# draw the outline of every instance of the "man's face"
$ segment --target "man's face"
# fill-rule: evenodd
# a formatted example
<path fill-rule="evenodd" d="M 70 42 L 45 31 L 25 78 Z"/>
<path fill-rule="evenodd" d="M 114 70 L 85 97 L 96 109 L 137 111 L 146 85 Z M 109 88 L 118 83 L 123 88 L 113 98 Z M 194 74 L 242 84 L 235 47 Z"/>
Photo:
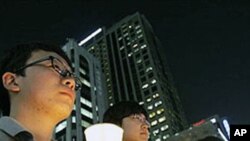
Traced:
<path fill-rule="evenodd" d="M 137 114 L 133 115 L 123 118 L 122 123 L 122 127 L 124 131 L 123 137 L 123 141 L 148 141 L 149 135 L 149 126 L 146 120 L 144 115 L 142 114 Z"/>
<path fill-rule="evenodd" d="M 19 96 L 22 101 L 23 105 L 29 107 L 25 109 L 33 110 L 31 111 L 35 113 L 44 114 L 48 116 L 52 116 L 58 119 L 65 119 L 71 112 L 74 104 L 75 96 L 75 82 L 72 78 L 68 77 L 65 78 L 61 77 L 59 73 L 55 71 L 55 70 L 51 65 L 51 61 L 47 60 L 34 65 L 25 69 L 25 76 L 18 76 L 17 80 L 20 87 L 20 92 Z M 63 64 L 67 69 L 71 71 L 69 66 L 64 59 L 57 54 L 53 52 L 41 51 L 33 52 L 31 57 L 27 60 L 26 64 L 28 64 L 48 56 L 52 56 L 58 58 Z"/>

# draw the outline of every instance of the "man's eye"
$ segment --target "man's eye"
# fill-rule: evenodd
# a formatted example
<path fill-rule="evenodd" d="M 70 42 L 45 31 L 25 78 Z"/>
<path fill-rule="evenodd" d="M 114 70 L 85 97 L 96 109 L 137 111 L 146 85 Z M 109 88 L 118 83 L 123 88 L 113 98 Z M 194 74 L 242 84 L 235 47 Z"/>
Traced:
<path fill-rule="evenodd" d="M 61 70 L 60 66 L 56 64 L 54 64 L 54 67 L 59 70 Z"/>

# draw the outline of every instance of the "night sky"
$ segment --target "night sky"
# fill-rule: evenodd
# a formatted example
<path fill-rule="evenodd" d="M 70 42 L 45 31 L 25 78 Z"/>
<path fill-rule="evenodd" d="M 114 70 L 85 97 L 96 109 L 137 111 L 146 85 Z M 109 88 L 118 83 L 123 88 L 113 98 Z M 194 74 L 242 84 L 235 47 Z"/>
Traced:
<path fill-rule="evenodd" d="M 137 11 L 145 15 L 152 25 L 156 35 L 160 39 L 165 51 L 165 55 L 174 79 L 175 85 L 181 98 L 188 122 L 193 123 L 216 114 L 228 117 L 230 123 L 239 124 L 250 124 L 250 61 L 249 52 L 250 54 L 250 3 L 242 3 L 230 0 L 157 0 L 149 0 L 145 2 L 141 0 L 127 0 L 123 2 L 119 1 L 83 0 L 1 0 L 0 5 L 0 44 L 1 48 L 7 48 L 17 43 L 33 40 L 48 40 L 62 45 L 66 42 L 66 38 L 74 38 L 79 41 L 100 27 L 104 26 L 108 27 L 125 17 Z"/>

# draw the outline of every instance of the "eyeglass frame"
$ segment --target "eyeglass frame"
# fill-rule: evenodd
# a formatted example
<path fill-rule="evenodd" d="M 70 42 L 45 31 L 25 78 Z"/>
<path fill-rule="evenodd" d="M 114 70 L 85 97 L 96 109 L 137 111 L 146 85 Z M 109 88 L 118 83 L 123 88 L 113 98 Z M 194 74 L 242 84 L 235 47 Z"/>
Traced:
<path fill-rule="evenodd" d="M 133 119 L 136 119 L 142 123 L 147 125 L 149 129 L 151 127 L 150 122 L 146 119 L 141 116 L 142 115 L 137 114 L 134 114 L 127 116 Z"/>
<path fill-rule="evenodd" d="M 35 65 L 44 61 L 50 60 L 52 66 L 51 66 L 60 76 L 64 78 L 69 77 L 74 78 L 75 84 L 75 91 L 77 91 L 81 89 L 81 85 L 82 85 L 79 79 L 74 73 L 69 71 L 61 60 L 53 56 L 48 56 L 44 58 L 42 58 L 40 59 L 23 66 L 15 70 L 13 73 L 16 73 L 23 70 L 27 68 Z M 53 61 L 55 59 L 61 63 L 65 69 L 66 70 L 61 70 L 61 68 L 60 67 L 56 68 Z"/>

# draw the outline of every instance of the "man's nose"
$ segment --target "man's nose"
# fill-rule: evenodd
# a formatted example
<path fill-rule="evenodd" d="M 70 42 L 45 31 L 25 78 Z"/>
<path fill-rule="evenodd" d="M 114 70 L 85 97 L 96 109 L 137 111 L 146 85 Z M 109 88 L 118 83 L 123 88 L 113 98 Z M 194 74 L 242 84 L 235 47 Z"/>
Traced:
<path fill-rule="evenodd" d="M 71 89 L 74 90 L 75 88 L 75 80 L 72 78 L 64 78 L 63 80 L 63 84 L 67 86 Z"/>

